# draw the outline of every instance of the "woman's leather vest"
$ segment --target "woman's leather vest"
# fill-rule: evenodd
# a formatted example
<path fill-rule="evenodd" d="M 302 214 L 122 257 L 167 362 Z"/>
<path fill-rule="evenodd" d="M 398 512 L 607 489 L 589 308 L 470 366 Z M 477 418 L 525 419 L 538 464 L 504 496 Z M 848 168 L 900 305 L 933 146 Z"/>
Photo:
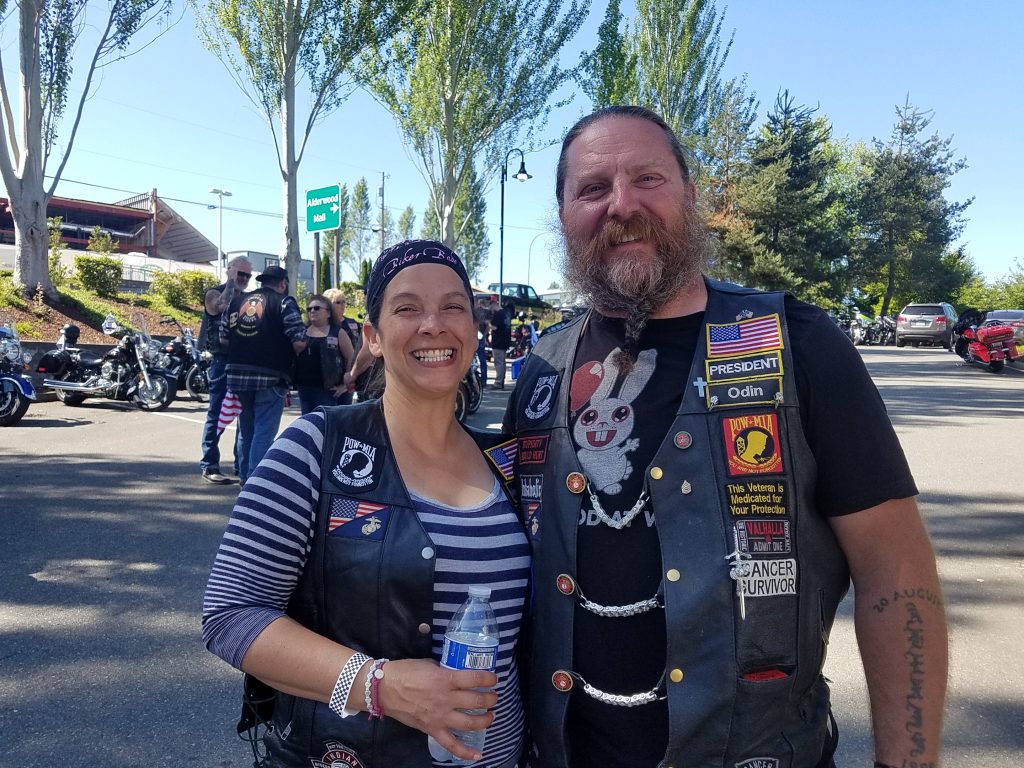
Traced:
<path fill-rule="evenodd" d="M 660 691 L 669 701 L 669 735 L 663 768 L 812 768 L 832 749 L 828 689 L 821 674 L 830 627 L 849 582 L 846 562 L 827 521 L 815 511 L 816 463 L 803 434 L 782 293 L 762 293 L 708 280 L 708 304 L 682 402 L 674 417 L 666 414 L 666 433 L 650 465 L 632 469 L 643 472 L 660 541 L 667 652 Z M 586 319 L 542 338 L 525 363 L 510 411 L 518 441 L 516 468 L 526 528 L 532 542 L 534 577 L 527 698 L 536 766 L 563 768 L 569 764 L 566 726 L 569 697 L 587 695 L 573 668 L 577 526 L 584 497 L 583 474 L 570 434 L 569 391 L 574 357 Z M 742 618 L 736 580 L 729 573 L 737 562 L 746 570 Z M 742 347 L 767 343 L 767 347 L 744 352 Z"/>
<path fill-rule="evenodd" d="M 321 467 L 320 492 L 311 550 L 287 611 L 290 617 L 316 632 L 374 658 L 431 658 L 433 603 L 434 547 L 416 514 L 391 451 L 380 401 L 373 400 L 356 405 L 319 409 L 326 416 L 326 433 Z M 269 766 L 308 766 L 317 764 L 373 767 L 431 768 L 425 734 L 390 718 L 370 720 L 363 712 L 341 720 L 326 704 L 277 692 L 271 733 L 264 739 L 270 754 Z M 469 431 L 483 451 L 501 442 L 500 435 Z M 513 475 L 501 476 L 492 460 L 489 464 L 508 489 Z"/>

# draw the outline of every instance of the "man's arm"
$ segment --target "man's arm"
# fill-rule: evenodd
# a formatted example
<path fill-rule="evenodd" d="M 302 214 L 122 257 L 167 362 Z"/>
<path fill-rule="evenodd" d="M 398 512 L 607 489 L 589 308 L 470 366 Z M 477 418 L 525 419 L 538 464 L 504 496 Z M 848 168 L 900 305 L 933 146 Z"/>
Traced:
<path fill-rule="evenodd" d="M 914 498 L 894 499 L 860 512 L 831 518 L 832 527 L 849 563 L 855 590 L 855 627 L 869 690 L 876 761 L 899 768 L 932 768 L 938 766 L 948 661 L 947 633 L 943 601 L 934 554 Z"/>
<path fill-rule="evenodd" d="M 204 297 L 204 303 L 206 311 L 211 315 L 219 315 L 228 309 L 235 294 L 239 289 L 237 282 L 237 266 L 229 266 L 227 270 L 226 285 L 222 292 L 215 289 L 208 290 Z"/>

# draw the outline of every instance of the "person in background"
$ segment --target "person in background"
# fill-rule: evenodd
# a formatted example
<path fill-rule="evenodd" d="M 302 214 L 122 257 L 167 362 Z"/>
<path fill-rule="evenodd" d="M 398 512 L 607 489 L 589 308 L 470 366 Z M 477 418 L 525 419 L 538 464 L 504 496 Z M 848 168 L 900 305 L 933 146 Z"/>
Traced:
<path fill-rule="evenodd" d="M 306 348 L 296 356 L 293 372 L 293 383 L 299 395 L 301 413 L 306 414 L 318 407 L 338 404 L 342 395 L 349 394 L 348 402 L 352 400 L 347 388 L 351 381 L 348 369 L 355 357 L 351 342 L 341 326 L 332 322 L 331 303 L 325 295 L 315 294 L 307 298 L 307 305 Z"/>
<path fill-rule="evenodd" d="M 333 288 L 325 291 L 324 295 L 331 301 L 334 323 L 340 325 L 348 335 L 355 351 L 356 356 L 360 352 L 362 340 L 361 325 L 359 321 L 344 315 L 347 307 L 347 297 L 341 289 Z M 351 404 L 356 384 L 354 380 L 337 399 L 337 404 Z M 352 358 L 348 358 L 350 368 L 355 367 L 355 355 Z"/>
<path fill-rule="evenodd" d="M 823 312 L 782 292 L 764 293 L 712 280 L 704 276 L 710 238 L 700 217 L 685 151 L 663 118 L 641 107 L 609 107 L 581 119 L 562 141 L 555 192 L 565 245 L 564 275 L 595 309 L 543 336 L 527 358 L 506 412 L 505 429 L 518 436 L 519 493 L 534 551 L 528 707 L 537 768 L 646 768 L 695 765 L 735 768 L 830 768 L 839 737 L 822 671 L 836 609 L 853 580 L 854 620 L 869 691 L 876 768 L 938 766 L 947 668 L 947 631 L 935 557 L 914 497 L 918 492 L 881 398 L 855 349 Z"/>
<path fill-rule="evenodd" d="M 202 457 L 200 463 L 202 478 L 211 483 L 221 485 L 237 482 L 234 478 L 228 477 L 221 472 L 220 459 L 218 420 L 227 389 L 226 367 L 228 362 L 227 337 L 222 317 L 236 295 L 244 292 L 252 275 L 252 265 L 245 257 L 235 257 L 227 265 L 225 282 L 207 291 L 204 298 L 204 310 L 197 342 L 204 349 L 210 351 L 213 357 L 207 372 L 209 400 L 201 441 Z M 239 474 L 238 431 L 234 446 L 234 473 Z"/>
<path fill-rule="evenodd" d="M 242 409 L 238 418 L 240 458 L 239 462 L 240 478 L 243 484 L 269 448 L 277 434 L 286 396 L 291 387 L 290 378 L 294 357 L 306 348 L 306 333 L 298 306 L 294 298 L 288 295 L 288 274 L 281 266 L 271 265 L 255 278 L 261 285 L 259 289 L 233 299 L 227 317 L 229 334 L 227 376 L 227 389 L 238 396 Z"/>
<path fill-rule="evenodd" d="M 490 329 L 491 311 L 489 307 L 489 303 L 485 297 L 476 298 L 474 315 L 478 323 L 478 346 L 477 350 L 478 370 L 482 386 L 487 384 L 487 356 L 486 352 L 488 344 Z"/>
<path fill-rule="evenodd" d="M 296 420 L 284 431 L 239 496 L 208 580 L 203 613 L 203 639 L 211 651 L 248 674 L 250 692 L 269 685 L 273 703 L 272 726 L 263 739 L 273 766 L 343 765 L 370 768 L 431 768 L 427 734 L 463 759 L 479 759 L 479 768 L 515 768 L 525 741 L 515 650 L 529 577 L 529 554 L 525 534 L 507 494 L 512 441 L 497 434 L 468 431 L 454 419 L 455 395 L 476 350 L 476 328 L 467 273 L 460 259 L 442 243 L 409 240 L 384 251 L 374 265 L 367 288 L 368 321 L 364 326 L 364 347 L 385 364 L 386 385 L 382 398 L 346 407 L 319 409 Z M 438 662 L 448 621 L 473 585 L 489 586 L 499 628 L 496 672 L 441 669 Z M 482 757 L 455 739 L 451 729 L 478 730 L 488 729 Z"/>
<path fill-rule="evenodd" d="M 512 320 L 515 310 L 514 304 L 508 299 L 503 305 L 499 306 L 497 301 L 492 301 L 491 330 L 491 345 L 495 371 L 493 389 L 504 389 L 506 369 L 506 357 L 507 349 L 512 345 Z"/>

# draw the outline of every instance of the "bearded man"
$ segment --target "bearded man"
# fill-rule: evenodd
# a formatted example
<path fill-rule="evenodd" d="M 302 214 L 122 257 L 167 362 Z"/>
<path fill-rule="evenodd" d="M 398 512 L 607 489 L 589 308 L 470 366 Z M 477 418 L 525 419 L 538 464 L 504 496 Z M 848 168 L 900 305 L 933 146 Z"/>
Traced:
<path fill-rule="evenodd" d="M 822 670 L 832 620 L 852 578 L 855 589 L 855 622 L 870 693 L 876 766 L 937 766 L 947 663 L 945 619 L 933 552 L 914 500 L 917 490 L 883 404 L 855 349 L 824 313 L 785 294 L 754 291 L 705 278 L 708 245 L 684 151 L 666 122 L 645 108 L 612 107 L 583 118 L 564 137 L 555 191 L 565 243 L 564 276 L 593 302 L 591 312 L 542 338 L 527 360 L 506 411 L 505 428 L 518 436 L 517 472 L 523 515 L 535 557 L 528 692 L 535 765 L 545 768 L 696 766 L 703 768 L 828 768 L 839 739 Z"/>

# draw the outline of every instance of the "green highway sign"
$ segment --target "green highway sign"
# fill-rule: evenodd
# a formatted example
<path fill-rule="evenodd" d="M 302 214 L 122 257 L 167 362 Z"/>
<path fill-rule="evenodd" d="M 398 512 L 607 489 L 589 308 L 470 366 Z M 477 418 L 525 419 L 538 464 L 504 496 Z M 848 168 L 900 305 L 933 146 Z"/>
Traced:
<path fill-rule="evenodd" d="M 340 186 L 336 184 L 327 187 L 306 191 L 306 228 L 309 233 L 339 229 L 340 225 Z"/>

